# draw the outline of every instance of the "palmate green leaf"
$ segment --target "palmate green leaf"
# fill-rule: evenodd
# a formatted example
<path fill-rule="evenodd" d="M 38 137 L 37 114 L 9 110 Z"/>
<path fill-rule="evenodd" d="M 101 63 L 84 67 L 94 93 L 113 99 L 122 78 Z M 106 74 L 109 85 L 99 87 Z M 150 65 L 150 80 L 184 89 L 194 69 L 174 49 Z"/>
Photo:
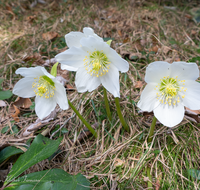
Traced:
<path fill-rule="evenodd" d="M 81 174 L 73 175 L 68 174 L 68 173 L 61 169 L 51 169 L 53 170 L 49 170 L 32 173 L 29 174 L 19 178 L 15 181 L 8 185 L 12 187 L 8 187 L 3 190 L 20 190 L 24 189 L 25 186 L 28 185 L 31 187 L 33 187 L 38 190 L 56 190 L 60 189 L 75 190 L 90 190 L 89 186 L 90 184 L 88 180 Z M 32 188 L 28 188 L 26 189 L 30 189 Z"/>
<path fill-rule="evenodd" d="M 13 95 L 11 91 L 9 90 L 5 91 L 1 91 L 0 89 L 0 100 L 8 99 L 9 98 Z"/>
<path fill-rule="evenodd" d="M 29 149 L 22 155 L 19 158 L 13 166 L 10 172 L 7 177 L 6 181 L 5 181 L 4 185 L 6 185 L 12 181 L 16 178 L 22 173 L 30 167 L 39 162 L 47 158 L 53 154 L 57 149 L 61 141 L 61 138 L 57 139 L 56 141 L 48 139 L 40 134 L 34 139 Z"/>
<path fill-rule="evenodd" d="M 24 152 L 24 151 L 20 149 L 13 146 L 9 146 L 0 151 L 0 163 L 1 163 L 8 158 L 14 155 L 19 154 Z"/>

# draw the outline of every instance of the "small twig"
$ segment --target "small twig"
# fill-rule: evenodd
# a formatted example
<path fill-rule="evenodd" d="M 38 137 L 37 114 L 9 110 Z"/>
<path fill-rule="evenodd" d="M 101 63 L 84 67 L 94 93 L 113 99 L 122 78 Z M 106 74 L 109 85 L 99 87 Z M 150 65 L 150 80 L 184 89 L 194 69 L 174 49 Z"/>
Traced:
<path fill-rule="evenodd" d="M 52 137 L 62 129 L 68 122 L 68 121 L 76 116 L 75 112 L 73 115 L 66 120 L 60 128 L 53 133 L 50 137 L 51 140 L 52 138 Z M 82 101 L 81 99 L 78 105 L 78 109 L 77 107 L 78 110 Z"/>

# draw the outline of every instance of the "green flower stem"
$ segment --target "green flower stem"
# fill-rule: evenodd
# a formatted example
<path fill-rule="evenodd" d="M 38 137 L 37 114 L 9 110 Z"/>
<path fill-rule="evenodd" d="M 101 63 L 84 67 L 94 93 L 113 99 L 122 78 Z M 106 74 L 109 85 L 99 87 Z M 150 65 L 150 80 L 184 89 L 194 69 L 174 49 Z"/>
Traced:
<path fill-rule="evenodd" d="M 150 128 L 149 135 L 147 142 L 149 143 L 152 142 L 154 132 L 155 126 L 157 119 L 154 115 L 154 117 Z"/>
<path fill-rule="evenodd" d="M 107 96 L 107 92 L 105 88 L 103 87 L 104 96 L 104 100 L 106 108 L 107 116 L 110 121 L 111 121 L 111 114 L 109 105 Z"/>
<path fill-rule="evenodd" d="M 149 179 L 148 184 L 148 189 L 152 189 L 152 177 L 150 173 L 150 167 L 147 167 L 147 175 Z"/>
<path fill-rule="evenodd" d="M 150 143 L 152 142 L 154 131 L 157 119 L 154 115 L 152 123 L 150 128 L 149 135 L 147 142 Z M 152 175 L 150 173 L 150 167 L 147 166 L 147 175 L 149 179 L 148 184 L 148 189 L 151 188 L 152 188 L 152 182 L 151 184 L 152 180 Z"/>
<path fill-rule="evenodd" d="M 68 99 L 68 102 L 70 106 L 72 109 L 83 123 L 88 129 L 95 137 L 96 138 L 97 138 L 97 134 L 93 128 L 91 126 L 82 116 L 78 111 L 72 104 Z"/>
<path fill-rule="evenodd" d="M 121 112 L 119 101 L 119 98 L 117 97 L 115 98 L 115 102 L 117 110 L 117 111 L 120 121 L 121 122 L 123 127 L 124 127 L 127 132 L 129 132 L 129 128 L 126 122 L 125 121 L 125 120 Z"/>

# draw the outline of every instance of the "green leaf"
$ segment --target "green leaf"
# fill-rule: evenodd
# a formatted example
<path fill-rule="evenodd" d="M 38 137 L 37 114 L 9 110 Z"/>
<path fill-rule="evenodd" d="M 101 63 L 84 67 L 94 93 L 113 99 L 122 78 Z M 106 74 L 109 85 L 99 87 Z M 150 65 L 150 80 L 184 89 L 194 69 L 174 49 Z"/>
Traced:
<path fill-rule="evenodd" d="M 189 170 L 188 169 L 189 175 L 198 180 L 200 180 L 200 170 L 194 169 L 190 169 Z"/>
<path fill-rule="evenodd" d="M 200 57 L 194 57 L 190 59 L 189 58 L 188 62 L 193 62 L 200 61 Z"/>
<path fill-rule="evenodd" d="M 75 190 L 89 190 L 90 183 L 89 182 L 82 174 L 72 175 L 68 174 L 68 173 L 61 169 L 51 169 L 53 170 L 48 170 L 32 173 L 29 174 L 19 178 L 15 181 L 14 181 L 9 185 L 10 187 L 5 188 L 5 190 L 10 190 L 7 188 L 15 187 L 14 190 L 18 190 L 19 188 L 20 187 L 25 185 L 28 184 L 35 187 L 35 189 L 40 190 L 56 190 L 60 189 Z"/>
<path fill-rule="evenodd" d="M 35 102 L 32 102 L 32 106 L 31 104 L 30 108 L 32 110 L 36 109 L 35 108 Z"/>
<path fill-rule="evenodd" d="M 48 139 L 40 134 L 34 139 L 34 140 L 29 149 L 22 155 L 19 158 L 13 166 L 9 174 L 8 175 L 4 185 L 5 185 L 9 183 L 16 178 L 22 173 L 30 167 L 39 162 L 47 158 L 53 154 L 57 149 L 61 141 L 61 138 L 57 139 L 56 141 Z"/>
<path fill-rule="evenodd" d="M 106 37 L 108 38 L 104 38 L 102 39 L 106 42 L 110 40 L 114 40 L 114 38 Z"/>
<path fill-rule="evenodd" d="M 5 91 L 0 91 L 0 100 L 8 99 L 9 98 L 13 95 L 11 91 L 9 90 Z"/>
<path fill-rule="evenodd" d="M 191 14 L 193 15 L 193 19 L 198 23 L 200 22 L 200 9 L 198 9 L 194 8 L 190 10 Z"/>
<path fill-rule="evenodd" d="M 9 126 L 5 126 L 1 131 L 1 133 L 5 134 L 9 129 Z"/>
<path fill-rule="evenodd" d="M 14 155 L 19 154 L 25 152 L 20 149 L 13 146 L 9 146 L 0 151 L 0 163 L 1 163 L 8 158 Z"/>
<path fill-rule="evenodd" d="M 15 134 L 19 132 L 19 130 L 18 127 L 15 125 L 12 126 L 12 131 L 10 131 L 10 134 Z M 13 131 L 13 132 L 12 132 Z"/>
<path fill-rule="evenodd" d="M 89 186 L 90 184 L 87 180 L 83 175 L 79 173 L 80 174 L 78 174 L 74 176 L 73 175 L 74 181 L 75 179 L 77 183 L 76 190 L 83 190 L 90 189 Z M 87 187 L 84 187 L 85 185 Z M 83 184 L 84 186 L 82 186 Z"/>
<path fill-rule="evenodd" d="M 17 186 L 7 187 L 3 190 L 30 190 L 34 189 L 34 185 L 29 184 L 25 184 L 23 185 Z"/>
<path fill-rule="evenodd" d="M 58 62 L 54 64 L 51 70 L 51 76 L 52 74 L 55 78 L 57 75 L 57 67 L 59 63 Z"/>
<path fill-rule="evenodd" d="M 0 78 L 0 89 L 2 89 L 2 82 L 5 80 L 2 78 Z"/>
<path fill-rule="evenodd" d="M 112 41 L 113 40 L 108 40 L 106 43 L 110 46 Z"/>

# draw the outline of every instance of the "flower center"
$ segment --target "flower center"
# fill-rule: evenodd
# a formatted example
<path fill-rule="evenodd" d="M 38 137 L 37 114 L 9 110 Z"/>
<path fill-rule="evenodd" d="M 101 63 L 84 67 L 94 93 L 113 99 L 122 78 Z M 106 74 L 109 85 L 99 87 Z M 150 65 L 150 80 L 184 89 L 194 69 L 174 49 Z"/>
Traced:
<path fill-rule="evenodd" d="M 92 76 L 96 76 L 97 77 L 105 75 L 108 71 L 110 67 L 110 62 L 108 58 L 103 52 L 104 51 L 98 51 L 98 50 L 91 53 L 89 53 L 89 56 L 85 56 L 84 62 L 84 66 L 87 72 L 88 73 Z"/>
<path fill-rule="evenodd" d="M 42 76 L 34 78 L 35 80 L 35 82 L 33 82 L 32 87 L 33 89 L 34 87 L 34 91 L 36 95 L 37 96 L 38 96 L 46 98 L 50 98 L 54 96 L 55 88 L 54 82 L 49 77 L 45 76 Z"/>
<path fill-rule="evenodd" d="M 165 94 L 165 95 L 174 97 L 175 96 L 178 94 L 179 89 L 179 85 L 177 79 L 171 78 L 163 78 L 161 81 L 161 82 L 159 90 Z"/>
<path fill-rule="evenodd" d="M 170 107 L 173 103 L 174 106 L 180 102 L 185 96 L 184 92 L 185 93 L 187 89 L 188 88 L 183 87 L 185 84 L 185 80 L 176 79 L 178 78 L 178 76 L 175 78 L 169 78 L 169 76 L 165 77 L 163 77 L 163 78 L 158 86 L 156 86 L 155 90 L 157 90 L 157 100 L 158 98 L 160 102 L 165 104 L 169 103 L 168 104 Z"/>

